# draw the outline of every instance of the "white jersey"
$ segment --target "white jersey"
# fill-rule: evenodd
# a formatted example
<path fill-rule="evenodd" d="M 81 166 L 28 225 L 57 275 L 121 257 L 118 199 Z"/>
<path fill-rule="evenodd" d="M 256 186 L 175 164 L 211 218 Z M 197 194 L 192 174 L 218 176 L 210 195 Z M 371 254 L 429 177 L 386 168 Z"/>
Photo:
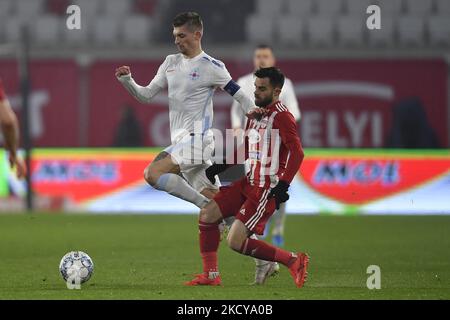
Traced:
<path fill-rule="evenodd" d="M 140 100 L 147 103 L 156 93 L 165 88 L 168 88 L 170 126 L 171 138 L 172 144 L 176 142 L 187 133 L 198 133 L 199 129 L 203 133 L 212 126 L 213 118 L 213 108 L 212 97 L 216 88 L 224 88 L 232 79 L 229 73 L 223 63 L 211 57 L 202 51 L 199 55 L 191 59 L 187 58 L 181 53 L 167 56 L 165 60 L 160 66 L 156 75 L 147 87 L 140 87 L 141 90 L 145 89 L 149 92 L 137 92 L 135 84 L 130 75 L 120 77 L 119 80 Z"/>
<path fill-rule="evenodd" d="M 291 80 L 285 77 L 285 83 L 284 83 L 280 97 L 280 101 L 287 107 L 294 117 L 296 121 L 300 120 L 301 116 L 297 100 L 294 88 Z M 237 101 L 233 101 L 231 108 L 231 120 L 232 128 L 244 128 L 245 124 L 245 115 Z M 254 97 L 255 85 L 254 86 L 255 77 L 253 73 L 240 77 L 237 82 L 243 91 L 249 96 Z"/>

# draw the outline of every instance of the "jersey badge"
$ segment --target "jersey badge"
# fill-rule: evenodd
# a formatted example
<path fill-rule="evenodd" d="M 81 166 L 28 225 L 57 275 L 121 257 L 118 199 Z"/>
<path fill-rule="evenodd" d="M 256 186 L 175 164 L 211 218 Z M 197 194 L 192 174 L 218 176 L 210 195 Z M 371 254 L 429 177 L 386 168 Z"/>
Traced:
<path fill-rule="evenodd" d="M 199 79 L 200 75 L 198 69 L 195 69 L 189 73 L 189 76 L 191 80 L 195 80 Z"/>

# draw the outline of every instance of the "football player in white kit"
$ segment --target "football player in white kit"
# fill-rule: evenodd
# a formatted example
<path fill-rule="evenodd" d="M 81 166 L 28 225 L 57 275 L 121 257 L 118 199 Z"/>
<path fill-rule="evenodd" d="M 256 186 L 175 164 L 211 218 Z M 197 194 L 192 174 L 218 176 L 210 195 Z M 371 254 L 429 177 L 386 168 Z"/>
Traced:
<path fill-rule="evenodd" d="M 284 231 L 286 203 L 282 203 L 279 210 L 274 213 L 270 220 L 266 225 L 266 229 L 262 238 L 266 237 L 269 231 L 270 226 L 270 222 L 273 222 L 272 237 L 272 242 L 275 246 L 282 247 L 284 244 Z M 286 106 L 294 117 L 295 121 L 299 121 L 301 116 L 294 88 L 291 80 L 286 78 L 280 97 L 280 101 Z M 254 70 L 261 68 L 266 68 L 275 66 L 276 62 L 272 47 L 262 44 L 255 47 L 253 60 L 254 64 Z M 275 262 L 268 262 L 256 259 L 255 284 L 262 284 L 268 276 L 272 275 L 278 271 L 280 266 Z M 239 102 L 235 100 L 231 107 L 231 123 L 234 130 L 245 128 L 245 114 Z M 255 89 L 255 77 L 253 72 L 238 79 L 237 83 L 247 94 L 253 96 Z"/>
<path fill-rule="evenodd" d="M 211 160 L 203 156 L 214 149 L 212 135 L 208 130 L 212 127 L 213 117 L 213 110 L 212 97 L 216 88 L 221 88 L 238 100 L 246 113 L 255 107 L 253 99 L 246 95 L 232 79 L 224 64 L 208 55 L 202 50 L 201 43 L 203 28 L 201 17 L 196 12 L 185 12 L 177 15 L 173 21 L 173 36 L 180 53 L 168 55 L 159 68 L 156 75 L 150 83 L 145 87 L 138 85 L 132 78 L 131 71 L 128 66 L 123 66 L 116 69 L 116 77 L 133 96 L 141 102 L 148 103 L 157 93 L 166 88 L 168 89 L 171 145 L 163 150 L 147 167 L 144 172 L 145 180 L 153 187 L 190 202 L 201 208 L 214 196 L 218 189 L 220 183 L 213 184 L 206 178 L 205 169 L 212 164 Z M 177 174 L 183 174 L 184 179 Z"/>

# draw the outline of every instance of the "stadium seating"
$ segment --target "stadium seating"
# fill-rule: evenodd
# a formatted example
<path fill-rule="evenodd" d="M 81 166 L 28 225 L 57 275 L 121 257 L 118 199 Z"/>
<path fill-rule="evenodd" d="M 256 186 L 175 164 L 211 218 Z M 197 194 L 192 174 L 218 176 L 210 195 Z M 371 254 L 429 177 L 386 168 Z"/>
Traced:
<path fill-rule="evenodd" d="M 24 20 L 28 20 L 35 19 L 45 11 L 44 0 L 17 0 L 13 2 L 15 11 L 17 16 L 21 17 Z"/>
<path fill-rule="evenodd" d="M 101 2 L 101 6 L 103 6 L 105 11 L 104 10 L 104 15 L 107 16 L 112 17 L 123 18 L 129 15 L 131 11 L 132 5 L 133 4 L 131 1 L 117 0 L 103 0 L 103 2 Z"/>
<path fill-rule="evenodd" d="M 430 34 L 430 44 L 437 46 L 443 45 L 450 46 L 450 16 L 432 16 L 429 20 L 429 24 L 428 26 Z"/>
<path fill-rule="evenodd" d="M 396 16 L 400 15 L 403 11 L 403 4 L 402 0 L 377 0 L 377 4 L 380 8 L 383 15 Z"/>
<path fill-rule="evenodd" d="M 312 46 L 321 47 L 331 47 L 334 43 L 334 31 L 335 29 L 334 20 L 327 17 L 322 17 L 318 16 L 308 20 L 307 27 L 309 38 L 309 42 Z"/>
<path fill-rule="evenodd" d="M 81 29 L 77 30 L 68 30 L 67 28 L 63 28 L 62 33 L 63 40 L 65 44 L 71 47 L 82 47 L 91 44 L 91 35 L 94 28 L 93 24 L 93 20 L 87 19 L 82 19 L 81 24 Z"/>
<path fill-rule="evenodd" d="M 278 28 L 278 32 L 279 36 L 278 39 L 280 43 L 286 46 L 292 46 L 301 45 L 303 42 L 303 29 L 302 20 L 298 16 L 294 15 L 289 15 L 277 20 Z"/>
<path fill-rule="evenodd" d="M 395 42 L 396 36 L 396 31 L 394 22 L 396 18 L 387 16 L 383 16 L 382 21 L 382 28 L 378 30 L 377 29 L 368 31 L 368 35 L 369 45 L 376 47 L 384 47 L 393 46 Z"/>
<path fill-rule="evenodd" d="M 370 0 L 346 0 L 345 5 L 345 9 L 348 15 L 355 16 L 366 16 L 367 7 L 373 4 L 376 4 L 376 1 Z"/>
<path fill-rule="evenodd" d="M 419 46 L 423 44 L 424 40 L 425 28 L 424 19 L 420 17 L 408 16 L 401 16 L 398 20 L 398 29 L 399 41 L 401 45 L 408 46 Z"/>
<path fill-rule="evenodd" d="M 122 30 L 123 34 L 124 42 L 130 45 L 137 46 L 142 46 L 147 45 L 151 39 L 151 30 L 153 25 L 153 21 L 148 16 L 140 15 L 133 15 L 126 17 L 123 21 L 123 26 Z"/>
<path fill-rule="evenodd" d="M 450 1 L 446 0 L 435 0 L 436 2 L 436 12 L 440 15 L 450 17 Z"/>
<path fill-rule="evenodd" d="M 433 0 L 407 0 L 405 4 L 406 4 L 406 11 L 409 16 L 425 17 L 430 14 L 431 14 L 433 7 Z"/>
<path fill-rule="evenodd" d="M 89 20 L 101 13 L 102 5 L 101 0 L 74 0 L 73 4 L 77 5 L 81 8 L 81 12 L 83 16 L 87 17 Z"/>
<path fill-rule="evenodd" d="M 286 10 L 289 16 L 306 17 L 310 16 L 313 11 L 313 4 L 314 4 L 313 0 L 287 0 L 287 6 Z"/>
<path fill-rule="evenodd" d="M 113 45 L 119 43 L 119 30 L 120 26 L 114 18 L 109 16 L 101 16 L 96 19 L 94 24 L 94 28 L 93 39 L 95 44 L 100 46 L 105 45 Z"/>
<path fill-rule="evenodd" d="M 203 8 L 210 14 L 203 14 L 203 19 L 207 29 L 203 39 L 209 43 L 235 43 L 248 42 L 253 44 L 261 42 L 277 44 L 283 47 L 328 47 L 334 45 L 344 48 L 370 48 L 374 47 L 407 48 L 411 46 L 440 48 L 449 46 L 448 33 L 448 21 L 450 21 L 450 0 L 260 0 L 247 1 L 239 7 L 241 11 L 237 12 L 231 5 L 237 0 L 218 0 L 214 2 L 194 1 L 188 5 L 182 0 L 163 1 L 153 0 L 0 0 L 0 41 L 18 41 L 20 33 L 20 26 L 27 25 L 40 30 L 32 30 L 33 43 L 57 47 L 62 44 L 73 45 L 79 47 L 90 47 L 94 44 L 114 46 L 120 40 L 131 46 L 147 46 L 153 42 L 162 41 L 166 42 L 171 33 L 154 27 L 166 22 L 170 24 L 174 13 L 189 8 L 195 2 L 195 10 Z M 66 14 L 64 9 L 67 4 L 78 4 L 82 10 L 82 30 L 68 30 L 61 27 Z M 380 5 L 382 30 L 367 30 L 365 22 L 367 18 L 366 8 L 372 4 Z M 233 14 L 237 23 L 228 24 L 227 16 Z M 61 30 L 55 30 L 57 24 Z M 225 26 L 228 32 L 223 32 Z"/>
<path fill-rule="evenodd" d="M 12 10 L 12 0 L 4 0 L 0 1 L 0 20 L 10 15 Z"/>
<path fill-rule="evenodd" d="M 43 46 L 54 43 L 58 43 L 60 40 L 60 31 L 65 27 L 65 21 L 54 15 L 42 15 L 36 20 L 32 29 L 31 28 L 33 37 L 32 39 L 35 43 Z"/>
<path fill-rule="evenodd" d="M 351 47 L 359 46 L 363 45 L 364 41 L 364 36 L 363 38 L 364 33 L 365 19 L 362 19 L 361 16 L 341 16 L 337 22 L 337 28 L 339 41 L 340 45 Z"/>
<path fill-rule="evenodd" d="M 258 43 L 262 42 L 265 43 L 269 41 L 274 39 L 274 19 L 270 17 L 266 17 L 261 15 L 252 15 L 247 18 L 246 23 L 246 29 L 247 39 L 252 43 Z"/>
<path fill-rule="evenodd" d="M 321 16 L 335 17 L 342 13 L 343 5 L 343 3 L 339 0 L 335 0 L 331 1 L 327 0 L 317 0 L 317 14 Z"/>
<path fill-rule="evenodd" d="M 256 3 L 256 13 L 261 16 L 277 16 L 281 14 L 283 10 L 284 3 L 283 1 L 265 0 L 257 0 Z"/>
<path fill-rule="evenodd" d="M 19 40 L 21 36 L 21 28 L 27 24 L 23 21 L 24 20 L 13 16 L 12 16 L 5 18 L 3 23 L 4 31 L 4 39 L 9 42 L 15 42 Z"/>

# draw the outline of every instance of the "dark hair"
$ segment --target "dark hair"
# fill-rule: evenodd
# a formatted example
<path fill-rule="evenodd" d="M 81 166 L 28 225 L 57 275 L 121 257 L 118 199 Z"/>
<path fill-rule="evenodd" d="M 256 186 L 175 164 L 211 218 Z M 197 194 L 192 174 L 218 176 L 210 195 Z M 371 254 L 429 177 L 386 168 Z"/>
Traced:
<path fill-rule="evenodd" d="M 269 78 L 270 83 L 274 88 L 277 87 L 281 89 L 282 89 L 283 85 L 284 85 L 285 77 L 281 70 L 275 67 L 271 67 L 267 68 L 261 68 L 255 71 L 254 75 L 259 78 Z"/>
<path fill-rule="evenodd" d="M 260 44 L 256 46 L 255 49 L 255 50 L 260 49 L 268 49 L 272 51 L 273 53 L 273 49 L 270 45 L 264 44 Z"/>
<path fill-rule="evenodd" d="M 201 31 L 203 28 L 203 23 L 201 18 L 199 14 L 195 12 L 185 12 L 177 15 L 176 16 L 173 20 L 173 26 L 175 27 L 179 27 L 184 25 L 187 24 L 187 27 L 191 30 L 197 31 Z"/>

